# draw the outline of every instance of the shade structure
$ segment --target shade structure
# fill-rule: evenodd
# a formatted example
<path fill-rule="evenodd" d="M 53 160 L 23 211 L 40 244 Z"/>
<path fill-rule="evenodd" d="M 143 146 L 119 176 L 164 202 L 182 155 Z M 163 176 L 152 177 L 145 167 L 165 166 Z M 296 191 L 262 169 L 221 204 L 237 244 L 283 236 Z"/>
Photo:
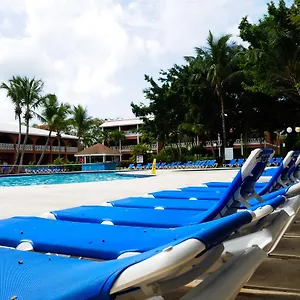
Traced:
<path fill-rule="evenodd" d="M 85 159 L 85 163 L 88 156 L 90 158 L 95 157 L 93 158 L 99 157 L 103 157 L 103 162 L 106 162 L 107 159 L 105 158 L 109 157 L 113 157 L 113 158 L 117 157 L 121 158 L 121 153 L 110 148 L 102 144 L 100 144 L 98 143 L 75 154 L 75 157 L 82 157 Z M 90 161 L 91 163 L 91 158 Z"/>

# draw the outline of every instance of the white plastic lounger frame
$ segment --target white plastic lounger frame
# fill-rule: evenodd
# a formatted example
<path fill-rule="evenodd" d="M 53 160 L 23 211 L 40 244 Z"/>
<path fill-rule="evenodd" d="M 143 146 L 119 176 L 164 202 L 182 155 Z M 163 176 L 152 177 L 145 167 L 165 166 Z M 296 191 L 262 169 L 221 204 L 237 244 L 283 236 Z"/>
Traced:
<path fill-rule="evenodd" d="M 159 288 L 159 284 L 155 281 L 159 279 L 177 277 L 177 281 L 185 281 L 180 283 L 176 282 L 177 288 L 188 282 L 186 278 L 193 279 L 190 275 L 190 270 L 198 269 L 199 276 L 209 268 L 209 264 L 205 259 L 205 255 L 196 258 L 195 252 L 202 253 L 205 249 L 205 245 L 197 240 L 191 239 L 188 241 L 196 241 L 200 243 L 198 246 L 203 248 L 196 249 L 194 243 L 180 247 L 178 247 L 184 244 L 177 245 L 176 251 L 174 251 L 175 247 L 166 248 L 163 252 L 145 261 L 132 266 L 125 270 L 118 278 L 115 282 L 111 290 L 111 294 L 118 292 L 130 287 L 139 286 L 145 295 L 150 296 L 157 294 L 161 289 L 164 290 L 168 287 L 172 290 L 171 285 L 165 283 L 160 290 Z M 265 217 L 273 211 L 272 207 L 265 209 L 258 209 L 250 212 L 252 216 L 252 222 L 254 222 Z M 208 262 L 211 264 L 216 261 L 215 259 Z M 224 261 L 222 258 L 219 262 Z M 166 259 L 169 261 L 162 261 Z M 183 270 L 179 268 L 185 268 Z M 179 251 L 184 251 L 183 253 Z"/>
<path fill-rule="evenodd" d="M 260 221 L 259 225 L 252 228 L 249 227 L 250 231 L 247 232 L 246 235 L 240 236 L 232 236 L 230 240 L 224 242 L 225 251 L 232 253 L 236 253 L 242 251 L 247 248 L 253 245 L 258 245 L 262 249 L 268 253 L 271 253 L 276 247 L 281 238 L 288 228 L 293 222 L 297 216 L 300 209 L 300 195 L 295 197 L 291 198 L 280 208 L 275 211 L 264 219 Z"/>
<path fill-rule="evenodd" d="M 258 247 L 251 247 L 245 251 L 240 255 L 236 256 L 226 263 L 219 269 L 208 277 L 201 283 L 179 300 L 213 300 L 217 299 L 228 300 L 233 300 L 237 295 L 244 284 L 255 271 L 260 264 L 267 258 L 267 253 L 266 253 Z"/>

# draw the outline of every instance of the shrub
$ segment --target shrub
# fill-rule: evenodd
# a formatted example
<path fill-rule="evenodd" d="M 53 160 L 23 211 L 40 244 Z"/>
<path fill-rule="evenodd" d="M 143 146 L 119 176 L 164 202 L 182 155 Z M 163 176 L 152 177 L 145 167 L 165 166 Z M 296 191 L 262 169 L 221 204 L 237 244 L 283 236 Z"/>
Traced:
<path fill-rule="evenodd" d="M 127 168 L 132 162 L 129 160 L 122 160 L 120 163 L 120 167 L 123 168 Z"/>

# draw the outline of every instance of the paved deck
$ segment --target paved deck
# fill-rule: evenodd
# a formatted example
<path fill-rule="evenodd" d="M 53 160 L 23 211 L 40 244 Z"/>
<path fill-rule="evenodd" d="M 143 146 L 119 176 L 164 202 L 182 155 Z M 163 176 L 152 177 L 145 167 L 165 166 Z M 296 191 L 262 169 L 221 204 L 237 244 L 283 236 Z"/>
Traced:
<path fill-rule="evenodd" d="M 164 189 L 172 189 L 192 185 L 198 185 L 206 181 L 230 181 L 235 175 L 237 170 L 215 171 L 205 170 L 201 171 L 161 170 L 157 170 L 157 176 L 124 180 L 107 181 L 90 183 L 69 184 L 37 186 L 11 187 L 0 187 L 1 196 L 0 213 L 0 218 L 4 218 L 19 215 L 38 215 L 52 210 L 61 209 L 82 205 L 96 205 L 109 200 L 114 200 L 132 196 L 141 196 L 149 192 Z M 152 171 L 135 171 L 135 174 L 150 174 Z"/>

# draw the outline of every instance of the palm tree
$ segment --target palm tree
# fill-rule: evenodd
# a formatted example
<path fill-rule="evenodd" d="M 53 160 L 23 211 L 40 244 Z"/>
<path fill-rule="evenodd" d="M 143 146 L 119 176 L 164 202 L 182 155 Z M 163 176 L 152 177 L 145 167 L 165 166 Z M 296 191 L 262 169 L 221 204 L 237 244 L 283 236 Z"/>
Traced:
<path fill-rule="evenodd" d="M 17 164 L 18 161 L 20 148 L 21 140 L 22 118 L 21 120 L 22 110 L 22 100 L 21 96 L 19 92 L 19 89 L 21 78 L 20 76 L 15 77 L 14 75 L 8 82 L 8 84 L 7 84 L 3 82 L 0 87 L 1 89 L 5 89 L 7 93 L 7 95 L 11 100 L 14 106 L 15 115 L 15 119 L 18 119 L 19 132 L 18 133 L 18 140 L 16 152 L 15 160 L 12 167 L 9 172 L 11 172 Z"/>
<path fill-rule="evenodd" d="M 117 130 L 113 130 L 115 131 L 111 131 L 109 135 L 110 140 L 116 145 L 117 143 L 119 148 L 120 145 L 120 142 L 124 140 L 125 139 L 125 135 L 124 132 Z"/>
<path fill-rule="evenodd" d="M 57 113 L 57 115 L 55 119 L 55 124 L 53 128 L 54 128 L 57 133 L 58 145 L 60 150 L 61 143 L 61 133 L 66 131 L 69 125 L 70 125 L 71 121 L 68 117 L 70 115 L 71 111 L 71 107 L 69 104 L 65 103 L 61 103 L 58 108 Z M 60 156 L 60 151 L 59 152 L 59 158 Z"/>
<path fill-rule="evenodd" d="M 49 131 L 49 135 L 48 136 L 42 153 L 37 164 L 38 166 L 42 162 L 46 149 L 49 144 L 52 133 L 56 128 L 57 119 L 59 118 L 59 112 L 60 106 L 56 95 L 54 94 L 48 94 L 43 100 L 42 105 L 42 109 L 41 114 L 37 116 L 41 121 L 46 126 Z"/>
<path fill-rule="evenodd" d="M 239 51 L 239 47 L 234 44 L 229 42 L 231 35 L 224 35 L 216 39 L 209 30 L 209 35 L 207 39 L 207 44 L 208 44 L 206 48 L 195 48 L 197 56 L 194 61 L 191 57 L 190 60 L 194 64 L 198 59 L 206 71 L 207 80 L 209 81 L 216 95 L 220 102 L 221 110 L 222 131 L 223 153 L 223 160 L 224 156 L 226 144 L 226 136 L 225 113 L 225 99 L 226 95 L 225 86 L 232 77 L 234 73 L 234 70 L 237 54 Z M 201 78 L 203 75 L 203 68 L 199 68 L 201 69 Z"/>
<path fill-rule="evenodd" d="M 25 148 L 29 134 L 29 125 L 30 121 L 36 113 L 36 108 L 40 106 L 43 99 L 41 96 L 42 90 L 43 92 L 44 83 L 42 80 L 30 79 L 26 77 L 21 77 L 20 82 L 18 89 L 19 93 L 22 100 L 22 106 L 25 109 L 24 114 L 24 118 L 26 127 L 26 131 L 21 154 L 19 166 L 23 166 L 23 161 L 25 150 Z"/>
<path fill-rule="evenodd" d="M 83 136 L 90 128 L 92 124 L 93 119 L 88 114 L 87 108 L 82 107 L 84 106 L 79 105 L 77 106 L 73 106 L 72 115 L 72 124 L 74 128 L 76 131 L 76 135 L 78 138 L 80 143 Z"/>
<path fill-rule="evenodd" d="M 110 146 L 110 131 L 106 130 L 102 130 L 100 134 L 102 142 L 105 145 Z"/>
<path fill-rule="evenodd" d="M 84 147 L 89 147 L 97 143 L 101 143 L 102 141 L 102 137 L 101 124 L 103 124 L 103 121 L 97 118 L 93 118 L 95 119 L 92 119 L 90 128 L 86 131 L 84 133 L 82 137 L 82 140 Z"/>

